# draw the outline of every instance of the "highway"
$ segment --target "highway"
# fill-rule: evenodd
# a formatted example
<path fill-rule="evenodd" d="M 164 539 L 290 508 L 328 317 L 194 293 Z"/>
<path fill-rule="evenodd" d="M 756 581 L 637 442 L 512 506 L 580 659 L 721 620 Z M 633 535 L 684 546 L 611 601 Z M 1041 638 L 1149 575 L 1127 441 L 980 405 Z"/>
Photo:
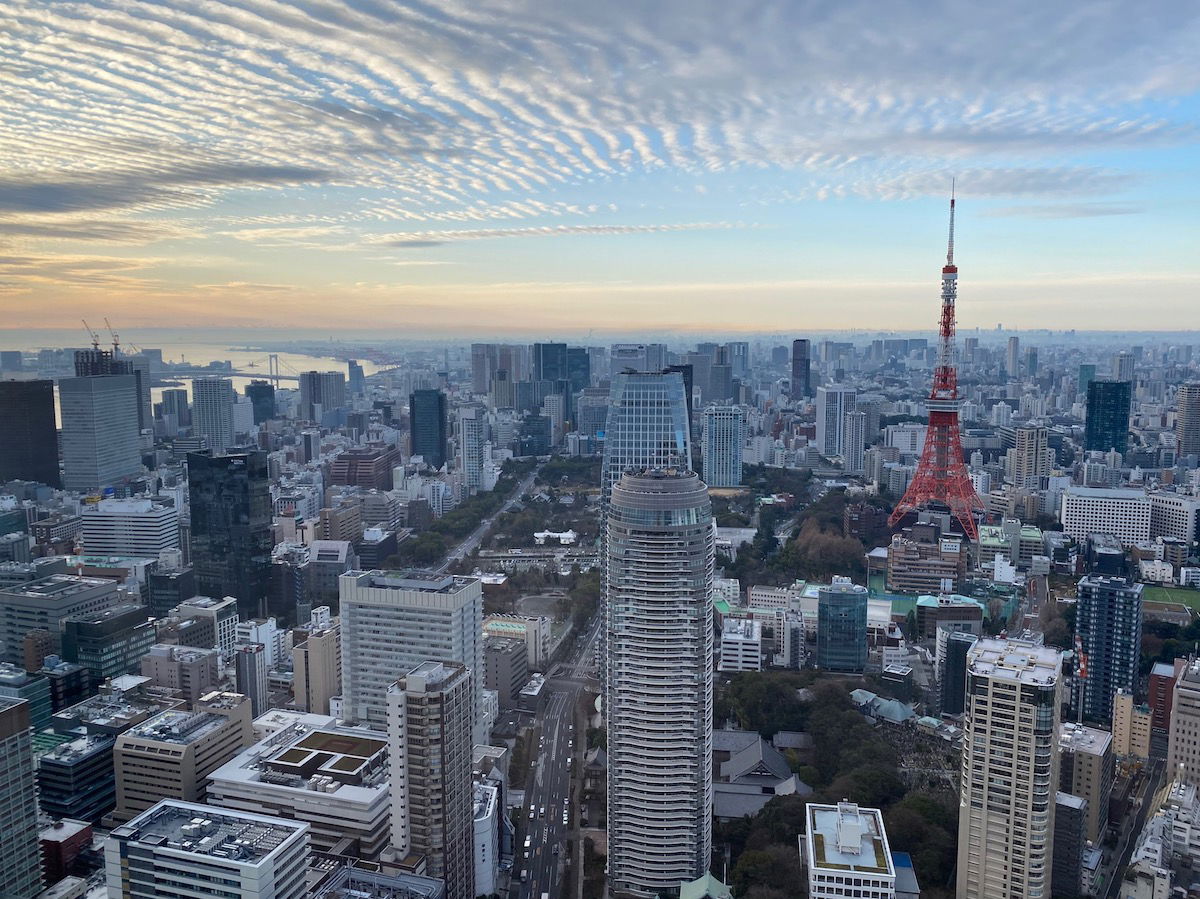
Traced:
<path fill-rule="evenodd" d="M 440 573 L 445 571 L 451 565 L 464 559 L 476 550 L 498 516 L 503 513 L 512 510 L 523 496 L 531 489 L 540 466 L 539 464 L 517 487 L 512 496 L 496 513 L 482 520 L 478 526 L 457 546 L 452 550 L 435 570 Z"/>

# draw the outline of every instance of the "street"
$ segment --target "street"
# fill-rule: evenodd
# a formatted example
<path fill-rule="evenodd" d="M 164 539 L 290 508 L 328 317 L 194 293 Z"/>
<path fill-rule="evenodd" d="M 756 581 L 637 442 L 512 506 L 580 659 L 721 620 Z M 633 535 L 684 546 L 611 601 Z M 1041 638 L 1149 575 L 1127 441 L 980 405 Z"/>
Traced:
<path fill-rule="evenodd" d="M 507 511 L 511 511 L 524 495 L 529 491 L 533 484 L 540 466 L 536 466 L 516 488 L 511 498 L 495 513 L 482 521 L 460 544 L 456 546 L 434 570 L 439 573 L 444 572 L 451 565 L 461 561 L 476 550 L 497 517 Z"/>

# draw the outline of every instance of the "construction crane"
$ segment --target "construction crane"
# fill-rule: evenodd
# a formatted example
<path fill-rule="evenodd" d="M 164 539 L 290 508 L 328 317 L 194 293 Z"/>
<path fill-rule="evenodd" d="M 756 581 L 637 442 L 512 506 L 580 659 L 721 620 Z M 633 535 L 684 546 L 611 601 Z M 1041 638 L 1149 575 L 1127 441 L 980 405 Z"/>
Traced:
<path fill-rule="evenodd" d="M 106 317 L 103 318 L 106 326 L 109 331 L 112 338 L 113 356 L 115 358 L 120 355 L 119 348 L 119 336 L 114 330 Z"/>
<path fill-rule="evenodd" d="M 99 350 L 99 343 L 100 339 L 98 333 L 91 328 L 86 321 L 81 319 L 84 326 L 91 339 L 93 350 Z"/>

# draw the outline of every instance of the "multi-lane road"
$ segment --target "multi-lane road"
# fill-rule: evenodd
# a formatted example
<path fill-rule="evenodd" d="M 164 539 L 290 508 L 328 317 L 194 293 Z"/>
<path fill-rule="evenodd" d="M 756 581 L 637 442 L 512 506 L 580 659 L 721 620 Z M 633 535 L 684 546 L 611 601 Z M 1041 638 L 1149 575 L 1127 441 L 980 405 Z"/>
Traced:
<path fill-rule="evenodd" d="M 553 899 L 572 895 L 563 879 L 569 840 L 578 827 L 578 810 L 572 800 L 572 778 L 578 774 L 577 766 L 585 748 L 586 732 L 576 726 L 576 708 L 581 690 L 587 685 L 600 622 L 597 617 L 590 625 L 569 659 L 552 666 L 545 689 L 548 693 L 531 738 L 537 740 L 529 748 L 530 765 L 526 789 L 526 800 L 517 822 L 517 848 L 510 896 L 520 899 L 540 899 L 547 894 Z"/>
<path fill-rule="evenodd" d="M 517 487 L 514 491 L 511 498 L 494 514 L 482 520 L 478 526 L 458 545 L 452 550 L 435 570 L 442 573 L 452 564 L 460 562 L 476 550 L 498 516 L 514 508 L 522 496 L 528 493 L 534 482 L 537 473 L 540 469 L 540 465 L 535 467 Z"/>

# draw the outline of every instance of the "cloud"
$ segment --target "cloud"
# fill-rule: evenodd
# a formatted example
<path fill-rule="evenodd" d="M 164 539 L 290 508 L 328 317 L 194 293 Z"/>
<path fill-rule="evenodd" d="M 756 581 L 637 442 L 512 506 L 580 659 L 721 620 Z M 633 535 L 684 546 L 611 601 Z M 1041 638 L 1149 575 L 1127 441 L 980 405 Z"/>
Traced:
<path fill-rule="evenodd" d="M 146 244 L 166 239 L 179 239 L 194 234 L 190 229 L 163 222 L 149 223 L 132 221 L 67 218 L 47 221 L 7 221 L 0 218 L 0 235 L 70 241 L 91 241 L 135 245 Z"/>
<path fill-rule="evenodd" d="M 990 217 L 1016 217 L 1050 219 L 1065 219 L 1131 215 L 1145 212 L 1144 207 L 1133 204 L 1091 202 L 1000 207 L 982 213 Z"/>
<path fill-rule="evenodd" d="M 740 224 L 721 222 L 697 222 L 693 223 L 637 225 L 563 225 L 528 227 L 414 232 L 402 235 L 385 235 L 370 239 L 370 244 L 400 248 L 420 248 L 437 246 L 456 242 L 511 238 L 568 236 L 575 235 L 620 235 L 732 229 L 746 226 Z"/>

